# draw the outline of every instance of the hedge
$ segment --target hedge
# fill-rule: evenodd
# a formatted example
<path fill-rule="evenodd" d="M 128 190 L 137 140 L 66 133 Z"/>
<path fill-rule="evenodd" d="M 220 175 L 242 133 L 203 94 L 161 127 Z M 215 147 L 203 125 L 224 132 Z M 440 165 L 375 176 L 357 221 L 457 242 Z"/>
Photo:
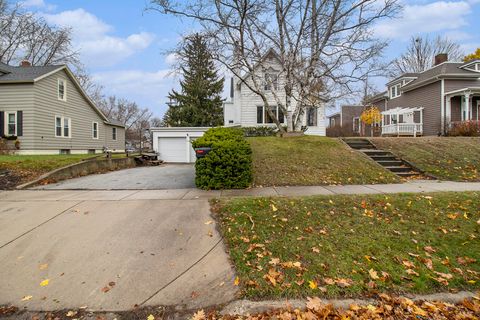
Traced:
<path fill-rule="evenodd" d="M 252 181 L 252 167 L 251 148 L 249 143 L 245 140 L 243 130 L 236 128 L 219 128 L 208 129 L 204 135 L 193 142 L 193 148 L 206 147 L 211 147 L 212 149 L 206 156 L 197 160 L 195 165 L 196 173 L 195 181 L 198 188 L 205 189 L 236 189 L 249 187 Z"/>

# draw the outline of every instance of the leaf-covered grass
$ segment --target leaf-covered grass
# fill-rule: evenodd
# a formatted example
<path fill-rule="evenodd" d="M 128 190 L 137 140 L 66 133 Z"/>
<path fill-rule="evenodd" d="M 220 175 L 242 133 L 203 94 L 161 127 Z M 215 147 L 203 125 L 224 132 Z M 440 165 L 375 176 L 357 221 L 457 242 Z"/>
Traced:
<path fill-rule="evenodd" d="M 232 260 L 236 268 L 244 296 L 251 298 L 268 298 L 318 296 L 334 297 L 341 296 L 360 296 L 379 291 L 395 293 L 411 292 L 422 293 L 460 289 L 476 290 L 480 288 L 480 193 L 476 192 L 450 193 L 347 196 L 322 196 L 299 198 L 244 198 L 218 200 L 213 204 Z"/>
<path fill-rule="evenodd" d="M 351 149 L 340 141 L 332 138 L 313 136 L 283 138 L 277 137 L 265 137 L 249 138 L 253 153 L 254 186 L 314 185 L 392 183 L 400 181 L 397 176 L 377 165 L 367 157 Z"/>
<path fill-rule="evenodd" d="M 463 181 L 480 181 L 480 137 L 422 137 L 420 138 L 373 138 L 372 141 L 378 148 L 388 150 L 415 165 L 426 172 L 444 180 Z"/>

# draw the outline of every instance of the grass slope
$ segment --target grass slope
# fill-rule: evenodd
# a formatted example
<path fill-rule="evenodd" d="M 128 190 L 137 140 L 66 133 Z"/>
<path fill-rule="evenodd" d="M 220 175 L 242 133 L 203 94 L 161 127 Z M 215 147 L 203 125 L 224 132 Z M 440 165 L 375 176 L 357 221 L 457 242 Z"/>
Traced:
<path fill-rule="evenodd" d="M 480 210 L 480 192 L 450 193 L 347 196 L 322 196 L 299 198 L 251 198 L 223 200 L 215 200 L 214 207 L 232 260 L 236 268 L 244 296 L 251 298 L 303 297 L 316 295 L 330 297 L 361 296 L 372 292 L 421 293 L 459 289 L 475 290 L 480 288 Z"/>
<path fill-rule="evenodd" d="M 2 174 L 0 177 L 1 189 L 8 189 L 25 182 L 30 181 L 52 170 L 71 164 L 79 162 L 84 159 L 94 157 L 91 155 L 84 154 L 86 155 L 0 155 L 0 172 L 4 169 L 8 170 L 8 175 Z"/>
<path fill-rule="evenodd" d="M 349 148 L 336 139 L 314 136 L 303 136 L 286 138 L 272 137 L 265 137 L 249 138 L 253 153 L 254 185 L 261 186 L 310 185 L 391 183 L 400 181 L 397 177 L 357 152 Z"/>
<path fill-rule="evenodd" d="M 480 181 L 480 137 L 423 137 L 421 138 L 373 138 L 372 141 L 378 147 L 385 150 L 389 150 L 398 156 L 412 163 L 421 169 L 441 179 L 457 181 Z"/>

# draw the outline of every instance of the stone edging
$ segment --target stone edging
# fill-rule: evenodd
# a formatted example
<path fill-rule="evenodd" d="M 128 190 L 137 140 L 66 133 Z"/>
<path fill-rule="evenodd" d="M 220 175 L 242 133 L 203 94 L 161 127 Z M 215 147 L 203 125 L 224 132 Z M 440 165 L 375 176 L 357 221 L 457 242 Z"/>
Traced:
<path fill-rule="evenodd" d="M 232 301 L 222 308 L 220 313 L 223 315 L 239 315 L 244 316 L 250 313 L 250 315 L 264 312 L 275 309 L 293 308 L 294 309 L 305 309 L 306 301 L 305 299 L 293 299 L 291 300 L 281 300 L 259 301 L 240 300 Z M 458 303 L 467 298 L 472 298 L 476 296 L 475 293 L 466 291 L 461 291 L 457 293 L 437 293 L 425 295 L 406 295 L 402 296 L 415 301 L 441 301 L 454 304 Z M 375 304 L 376 300 L 372 299 L 327 299 L 323 300 L 326 304 L 331 304 L 336 308 L 348 309 L 351 304 L 364 305 Z"/>
<path fill-rule="evenodd" d="M 118 169 L 130 168 L 136 166 L 135 159 L 132 157 L 128 158 L 120 158 L 104 159 L 100 160 L 95 158 L 68 165 L 64 167 L 58 168 L 40 176 L 32 181 L 16 186 L 16 190 L 20 190 L 35 186 L 48 179 L 56 182 L 85 175 Z"/>

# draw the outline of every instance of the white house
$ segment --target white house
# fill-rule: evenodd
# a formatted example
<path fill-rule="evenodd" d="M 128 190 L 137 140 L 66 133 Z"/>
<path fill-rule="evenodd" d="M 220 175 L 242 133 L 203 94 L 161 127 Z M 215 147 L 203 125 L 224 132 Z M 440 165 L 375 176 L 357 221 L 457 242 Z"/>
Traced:
<path fill-rule="evenodd" d="M 224 103 L 224 122 L 225 126 L 240 126 L 244 127 L 261 126 L 275 126 L 267 111 L 260 96 L 252 91 L 243 83 L 241 79 L 234 77 L 231 83 L 230 94 L 231 100 Z M 281 65 L 277 55 L 272 48 L 265 55 L 257 68 L 262 67 L 267 71 L 263 73 L 262 79 L 264 79 L 264 89 L 273 112 L 279 121 L 286 124 L 286 118 L 278 107 L 275 99 L 272 90 L 278 89 L 277 94 L 280 100 L 286 100 L 284 91 L 279 89 L 279 85 L 283 83 L 283 78 L 281 74 Z M 301 125 L 307 127 L 305 134 L 325 136 L 326 132 L 325 109 L 325 102 L 322 98 L 320 106 L 313 108 L 307 108 L 305 113 L 301 115 Z M 243 79 L 253 84 L 251 76 L 246 74 Z M 296 108 L 293 101 L 290 108 Z M 261 72 L 256 72 L 256 74 L 261 74 Z M 271 81 L 266 81 L 266 79 L 271 79 Z"/>

